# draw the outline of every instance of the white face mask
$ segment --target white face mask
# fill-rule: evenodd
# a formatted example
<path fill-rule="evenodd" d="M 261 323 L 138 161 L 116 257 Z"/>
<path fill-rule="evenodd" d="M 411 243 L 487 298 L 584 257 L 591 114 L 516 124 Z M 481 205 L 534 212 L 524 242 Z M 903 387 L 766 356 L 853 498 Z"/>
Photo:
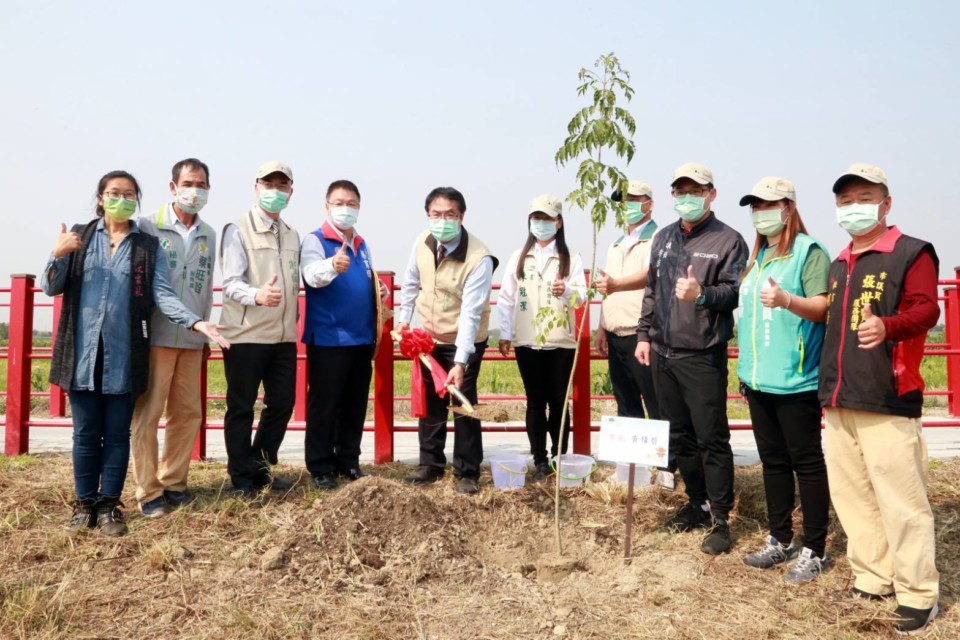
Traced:
<path fill-rule="evenodd" d="M 176 203 L 186 214 L 197 214 L 207 203 L 209 190 L 196 187 L 176 187 Z"/>
<path fill-rule="evenodd" d="M 343 206 L 331 207 L 330 214 L 332 221 L 338 228 L 346 230 L 354 227 L 358 219 L 359 213 L 359 209 Z"/>

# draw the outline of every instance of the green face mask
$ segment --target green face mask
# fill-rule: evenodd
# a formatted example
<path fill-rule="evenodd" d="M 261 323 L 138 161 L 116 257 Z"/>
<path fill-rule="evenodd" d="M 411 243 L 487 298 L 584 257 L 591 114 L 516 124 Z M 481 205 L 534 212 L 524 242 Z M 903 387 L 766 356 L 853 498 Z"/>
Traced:
<path fill-rule="evenodd" d="M 675 211 L 682 220 L 689 222 L 695 222 L 704 216 L 704 211 L 705 197 L 694 196 L 689 194 L 681 196 L 675 198 L 674 207 Z"/>
<path fill-rule="evenodd" d="M 438 242 L 445 243 L 454 239 L 459 234 L 460 228 L 459 220 L 452 220 L 438 219 L 436 220 L 431 220 L 429 224 L 429 231 Z"/>
<path fill-rule="evenodd" d="M 258 203 L 263 210 L 269 213 L 277 214 L 281 212 L 287 205 L 289 194 L 275 189 L 262 189 L 259 194 Z"/>
<path fill-rule="evenodd" d="M 784 228 L 785 224 L 782 220 L 782 209 L 774 209 L 770 210 L 752 211 L 752 219 L 753 225 L 759 234 L 766 236 L 775 235 L 781 232 Z"/>
<path fill-rule="evenodd" d="M 128 200 L 124 198 L 103 198 L 103 208 L 106 215 L 116 222 L 123 222 L 129 220 L 135 213 L 138 203 L 134 200 Z"/>
<path fill-rule="evenodd" d="M 626 214 L 625 219 L 628 225 L 632 225 L 640 222 L 646 215 L 642 211 L 642 202 L 626 202 Z"/>

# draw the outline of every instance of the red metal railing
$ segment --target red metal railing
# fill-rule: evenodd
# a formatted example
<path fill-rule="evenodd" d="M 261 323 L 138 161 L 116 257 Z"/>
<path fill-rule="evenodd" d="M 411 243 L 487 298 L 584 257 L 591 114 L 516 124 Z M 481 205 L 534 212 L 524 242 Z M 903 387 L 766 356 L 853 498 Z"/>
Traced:
<path fill-rule="evenodd" d="M 11 288 L 0 288 L 0 294 L 9 294 L 9 302 L 0 302 L 0 308 L 9 307 L 9 335 L 7 348 L 0 351 L 0 358 L 7 359 L 7 375 L 4 455 L 16 455 L 28 452 L 30 427 L 70 427 L 72 422 L 66 416 L 65 392 L 53 384 L 45 391 L 31 391 L 33 361 L 51 358 L 51 348 L 33 346 L 33 325 L 35 309 L 52 308 L 54 341 L 62 302 L 60 296 L 49 301 L 41 295 L 36 301 L 35 275 L 19 274 L 12 276 Z M 392 348 L 389 333 L 393 323 L 389 320 L 383 329 L 382 344 L 374 363 L 373 423 L 364 428 L 374 433 L 374 462 L 379 464 L 391 461 L 394 456 L 394 433 L 416 430 L 416 425 L 397 425 L 394 401 L 410 399 L 395 395 L 394 363 L 405 358 Z M 955 280 L 941 280 L 945 330 L 944 343 L 926 344 L 925 355 L 946 358 L 947 389 L 926 391 L 927 396 L 946 396 L 949 418 L 924 417 L 924 426 L 960 426 L 960 300 L 956 286 L 960 280 L 960 267 L 956 267 Z M 591 422 L 591 401 L 612 397 L 591 395 L 590 359 L 605 359 L 591 350 L 589 330 L 581 338 L 580 354 L 574 366 L 574 381 L 572 399 L 572 443 L 574 452 L 589 453 L 591 432 L 600 428 Z M 307 383 L 307 365 L 304 345 L 298 343 L 296 399 L 290 430 L 302 430 L 305 426 Z M 207 364 L 204 360 L 200 382 L 203 401 L 203 424 L 193 450 L 195 460 L 205 457 L 207 429 L 222 429 L 222 421 L 207 421 L 207 400 L 223 400 L 223 394 L 208 394 Z M 49 397 L 49 418 L 31 418 L 29 401 L 33 395 Z M 381 271 L 379 275 L 389 294 L 386 305 L 395 306 L 395 273 Z M 483 431 L 524 431 L 524 426 L 485 424 Z M 590 326 L 590 304 L 578 310 L 577 321 L 586 313 L 586 327 Z M 484 360 L 513 360 L 492 349 Z M 749 421 L 731 421 L 731 429 L 751 429 Z M 486 400 L 523 399 L 523 396 L 480 396 Z M 305 315 L 303 296 L 299 298 L 301 324 Z M 210 355 L 213 360 L 223 359 L 217 350 Z M 739 350 L 731 347 L 729 356 L 736 358 Z"/>

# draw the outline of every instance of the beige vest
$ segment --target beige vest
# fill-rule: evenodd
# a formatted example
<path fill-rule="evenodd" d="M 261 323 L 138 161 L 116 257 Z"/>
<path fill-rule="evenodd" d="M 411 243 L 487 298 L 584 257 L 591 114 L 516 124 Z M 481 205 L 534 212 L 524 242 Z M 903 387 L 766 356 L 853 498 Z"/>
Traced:
<path fill-rule="evenodd" d="M 555 255 L 548 258 L 541 273 L 537 271 L 536 258 L 531 252 L 525 256 L 524 264 L 523 279 L 519 280 L 514 311 L 514 345 L 537 348 L 575 348 L 575 316 L 573 308 L 559 297 L 554 296 L 551 291 L 560 263 L 559 257 Z M 537 322 L 537 315 L 541 308 L 551 306 L 555 313 Z M 545 331 L 549 322 L 555 322 L 554 328 L 546 332 L 546 341 L 541 344 L 537 343 L 537 336 Z M 566 315 L 567 326 L 560 324 Z"/>
<path fill-rule="evenodd" d="M 226 327 L 219 332 L 231 342 L 269 344 L 287 342 L 296 342 L 299 286 L 299 238 L 297 232 L 280 218 L 279 247 L 277 239 L 256 210 L 252 208 L 247 214 L 235 222 L 249 263 L 243 279 L 252 287 L 263 287 L 275 274 L 279 277 L 276 284 L 283 292 L 283 300 L 279 306 L 272 307 L 257 305 L 247 306 L 224 297 L 220 323 Z M 221 266 L 223 248 L 221 243 Z"/>
<path fill-rule="evenodd" d="M 463 299 L 464 285 L 469 275 L 484 257 L 492 257 L 496 266 L 497 261 L 483 243 L 464 229 L 460 244 L 452 254 L 448 255 L 437 265 L 435 259 L 438 244 L 429 231 L 421 233 L 416 240 L 416 258 L 420 276 L 421 289 L 416 300 L 416 306 L 421 324 L 438 343 L 455 344 Z M 486 342 L 488 335 L 490 308 L 488 290 L 475 342 Z"/>
<path fill-rule="evenodd" d="M 619 336 L 635 334 L 641 311 L 644 289 L 634 291 L 618 292 L 606 296 L 602 303 L 602 323 L 605 330 Z M 652 236 L 626 247 L 624 242 L 627 238 L 623 237 L 612 244 L 608 252 L 606 272 L 615 278 L 640 271 L 649 265 Z"/>

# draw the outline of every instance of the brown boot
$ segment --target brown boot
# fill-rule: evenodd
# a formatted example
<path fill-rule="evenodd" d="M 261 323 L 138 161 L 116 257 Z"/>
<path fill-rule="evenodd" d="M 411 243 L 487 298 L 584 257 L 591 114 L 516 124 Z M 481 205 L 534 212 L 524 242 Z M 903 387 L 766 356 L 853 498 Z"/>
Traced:
<path fill-rule="evenodd" d="M 127 527 L 124 521 L 122 512 L 118 506 L 122 506 L 118 498 L 108 498 L 104 497 L 99 500 L 96 506 L 96 527 L 100 528 L 105 535 L 112 537 L 121 536 L 127 532 Z"/>

